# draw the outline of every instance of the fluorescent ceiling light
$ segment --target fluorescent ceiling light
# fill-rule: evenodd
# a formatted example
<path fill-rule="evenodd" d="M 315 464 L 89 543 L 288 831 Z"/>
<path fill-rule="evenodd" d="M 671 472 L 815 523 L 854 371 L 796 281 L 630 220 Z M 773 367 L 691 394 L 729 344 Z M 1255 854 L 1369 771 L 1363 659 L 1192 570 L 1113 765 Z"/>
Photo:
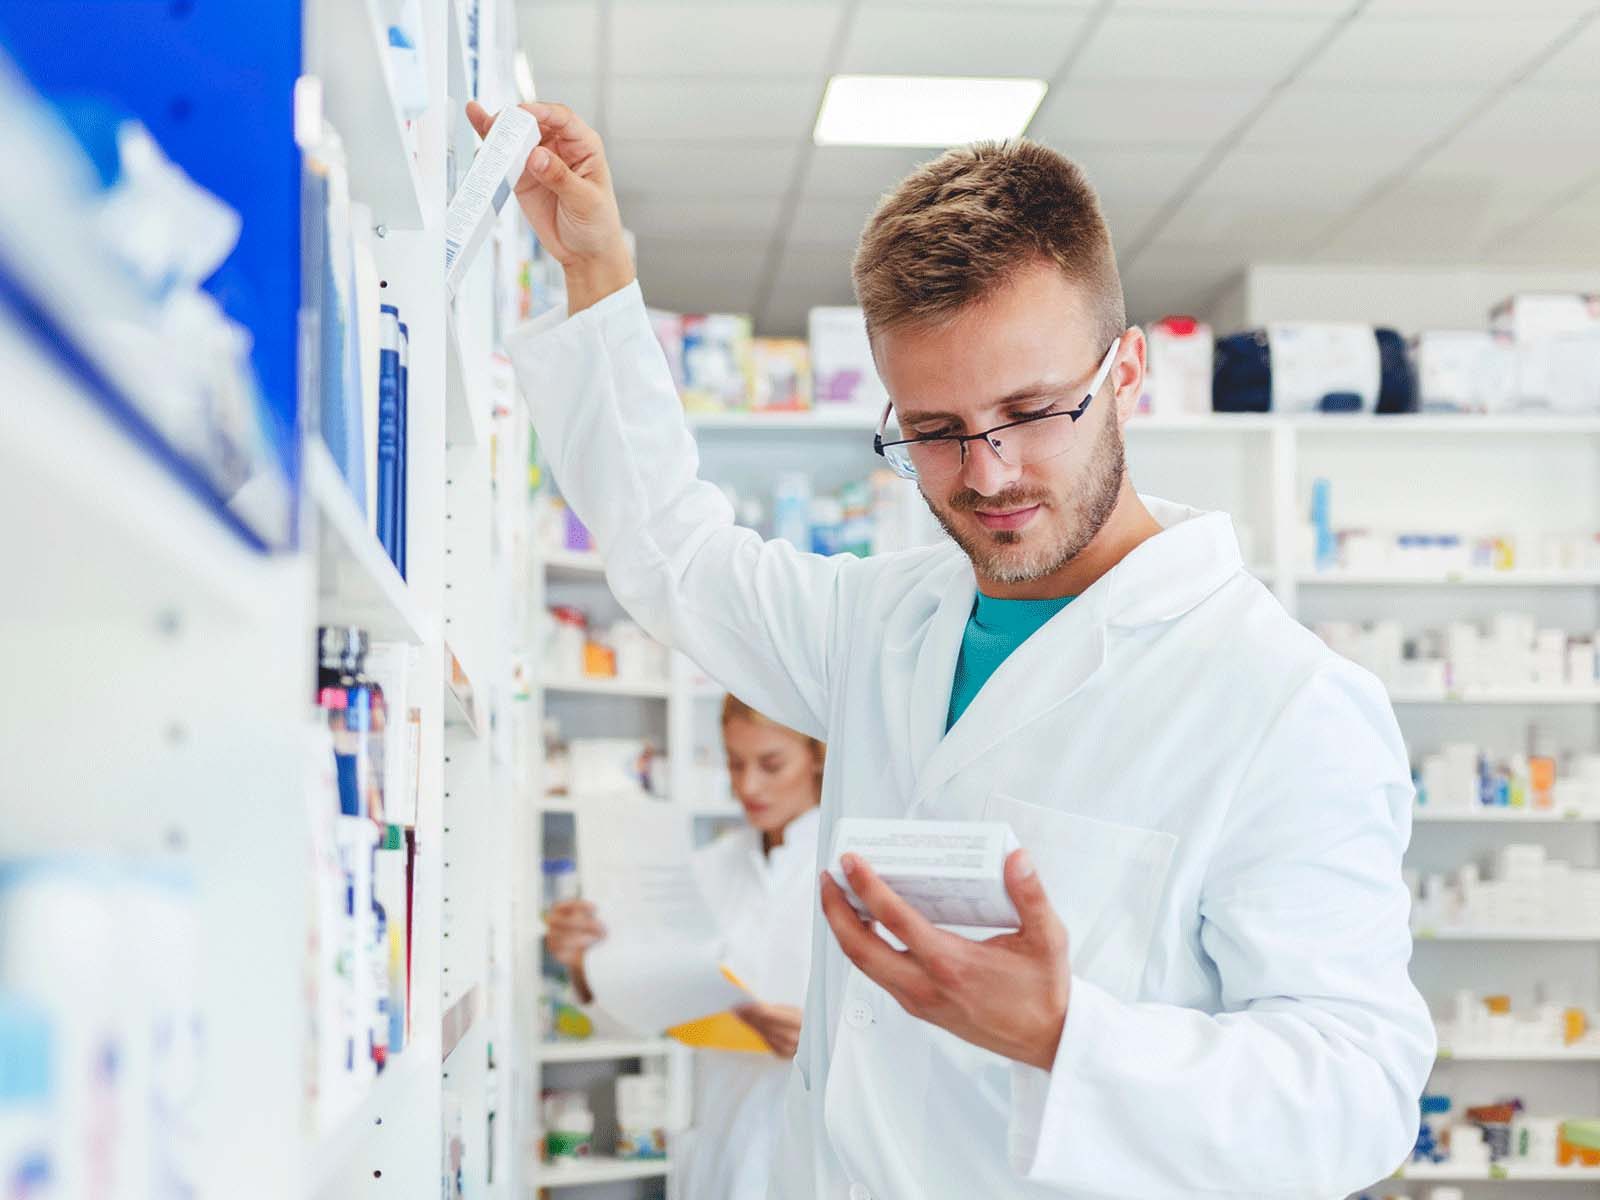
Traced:
<path fill-rule="evenodd" d="M 1023 132 L 1043 99 L 1047 86 L 1042 79 L 839 75 L 830 78 L 813 134 L 817 145 L 870 145 L 939 148 L 980 140 L 1017 137 Z"/>

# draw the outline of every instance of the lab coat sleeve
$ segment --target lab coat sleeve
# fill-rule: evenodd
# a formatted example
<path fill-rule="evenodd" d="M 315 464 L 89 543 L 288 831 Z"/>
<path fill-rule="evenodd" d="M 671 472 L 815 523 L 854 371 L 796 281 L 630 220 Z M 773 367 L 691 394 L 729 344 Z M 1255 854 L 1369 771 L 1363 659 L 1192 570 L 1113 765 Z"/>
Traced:
<path fill-rule="evenodd" d="M 1409 895 L 1399 865 L 1409 837 L 1412 792 L 1404 748 L 1386 697 L 1375 679 L 1350 665 L 1322 663 L 1292 694 L 1253 753 L 1218 837 L 1201 898 L 1200 940 L 1220 979 L 1221 1011 L 1214 1014 L 1168 1004 L 1125 1002 L 1085 979 L 1073 978 L 1068 1014 L 1051 1072 L 1018 1065 L 1013 1080 L 1011 1147 L 1014 1168 L 1034 1181 L 1097 1194 L 1152 1200 L 1215 1193 L 1327 1200 L 1384 1178 L 1407 1157 L 1418 1129 L 1418 1100 L 1434 1060 L 1435 1034 L 1429 1011 L 1409 979 Z"/>
<path fill-rule="evenodd" d="M 547 460 L 567 502 L 589 529 L 604 558 L 607 582 L 626 611 L 655 638 L 682 651 L 745 701 L 780 722 L 818 738 L 825 733 L 831 635 L 854 558 L 813 556 L 734 525 L 732 507 L 718 488 L 697 478 L 698 458 L 670 372 L 636 282 L 566 320 L 556 313 L 512 332 L 507 345 Z"/>

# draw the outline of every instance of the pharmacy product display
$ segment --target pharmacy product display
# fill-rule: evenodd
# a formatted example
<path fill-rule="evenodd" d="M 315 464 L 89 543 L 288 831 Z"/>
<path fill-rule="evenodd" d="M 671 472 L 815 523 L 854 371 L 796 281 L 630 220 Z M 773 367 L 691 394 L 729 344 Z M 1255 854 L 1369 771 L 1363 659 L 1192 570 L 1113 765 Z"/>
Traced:
<path fill-rule="evenodd" d="M 1463 413 L 1591 414 L 1600 410 L 1600 296 L 1578 293 L 1514 294 L 1492 309 L 1482 330 L 1424 330 L 1405 344 L 1395 331 L 1350 323 L 1279 322 L 1217 339 L 1210 405 L 1218 412 Z"/>
<path fill-rule="evenodd" d="M 1418 809 L 1429 814 L 1459 814 L 1482 810 L 1577 815 L 1600 812 L 1600 755 L 1592 752 L 1558 753 L 1549 735 L 1531 728 L 1524 748 L 1512 754 L 1492 754 L 1469 742 L 1448 742 L 1436 752 L 1425 755 L 1412 767 Z"/>
<path fill-rule="evenodd" d="M 547 611 L 544 660 L 546 675 L 557 683 L 566 680 L 611 680 L 624 684 L 665 687 L 667 675 L 667 649 L 647 635 L 640 626 L 630 620 L 617 620 L 604 629 L 593 628 L 585 611 L 572 605 L 554 606 Z"/>
<path fill-rule="evenodd" d="M 409 929 L 416 848 L 413 831 L 387 821 L 390 791 L 409 788 L 408 723 L 397 723 L 382 685 L 368 673 L 368 638 L 360 629 L 327 627 L 318 630 L 319 658 L 316 700 L 325 722 L 311 742 L 307 795 L 313 841 L 312 958 L 308 988 L 313 998 L 314 1058 L 317 1064 L 312 1097 L 319 1127 L 328 1127 L 357 1104 L 374 1077 L 404 1050 L 409 1037 L 411 1005 L 411 949 Z M 396 795 L 396 809 L 415 804 Z"/>
<path fill-rule="evenodd" d="M 1321 477 L 1312 481 L 1310 518 L 1300 529 L 1296 560 L 1301 569 L 1414 576 L 1424 578 L 1476 572 L 1545 571 L 1600 571 L 1600 533 L 1589 531 L 1526 531 L 1469 532 L 1458 529 L 1386 529 L 1370 527 L 1337 528 L 1332 521 L 1332 483 Z"/>
<path fill-rule="evenodd" d="M 1413 890 L 1412 927 L 1418 938 L 1453 934 L 1507 934 L 1600 937 L 1600 870 L 1549 857 L 1543 844 L 1512 844 L 1500 846 L 1486 872 L 1478 862 L 1467 862 L 1452 874 L 1405 872 Z"/>
<path fill-rule="evenodd" d="M 8 1197 L 63 1196 L 145 1197 L 152 1181 L 161 1181 L 163 1196 L 193 1195 L 200 1184 L 200 1081 L 206 1069 L 206 1038 L 199 1011 L 198 918 L 194 882 L 184 873 L 135 859 L 83 855 L 0 860 L 0 1186 Z"/>
<path fill-rule="evenodd" d="M 877 377 L 860 308 L 814 308 L 809 315 L 809 339 L 756 337 L 748 316 L 729 314 L 679 314 L 650 309 L 650 320 L 686 409 L 698 413 L 748 412 L 753 413 L 858 410 L 866 413 L 880 407 L 887 397 Z"/>
<path fill-rule="evenodd" d="M 1434 1164 L 1448 1163 L 1454 1167 L 1483 1170 L 1487 1178 L 1490 1166 L 1593 1168 L 1600 1165 L 1600 1119 L 1546 1117 L 1527 1112 L 1521 1100 L 1513 1098 L 1458 1108 L 1453 1096 L 1435 1093 L 1421 1097 L 1422 1120 L 1411 1162 Z"/>
<path fill-rule="evenodd" d="M 285 547 L 293 542 L 294 434 L 264 396 L 251 357 L 252 337 L 201 285 L 233 256 L 242 231 L 239 211 L 189 178 L 135 115 L 106 102 L 71 101 L 52 106 L 31 90 L 0 52 L 0 112 L 11 138 L 9 158 L 28 173 L 28 185 L 0 203 L 0 223 L 26 234 L 5 239 L 0 271 L 8 298 L 0 312 L 13 314 L 107 415 L 152 449 L 155 457 L 254 547 Z"/>
<path fill-rule="evenodd" d="M 1558 692 L 1567 689 L 1593 689 L 1597 682 L 1594 634 L 1541 628 L 1533 615 L 1502 611 L 1482 625 L 1462 620 L 1444 628 L 1407 633 L 1398 621 L 1382 620 L 1364 623 L 1341 621 L 1318 622 L 1313 629 L 1332 649 L 1371 671 L 1394 692 L 1423 695 L 1534 688 Z"/>
<path fill-rule="evenodd" d="M 1441 1058 L 1503 1055 L 1521 1052 L 1534 1056 L 1600 1052 L 1600 1015 L 1593 1010 L 1557 1002 L 1542 984 L 1534 989 L 1536 1001 L 1522 1010 L 1515 1007 L 1509 994 L 1480 995 L 1468 989 L 1457 990 L 1446 1016 L 1436 1020 Z"/>

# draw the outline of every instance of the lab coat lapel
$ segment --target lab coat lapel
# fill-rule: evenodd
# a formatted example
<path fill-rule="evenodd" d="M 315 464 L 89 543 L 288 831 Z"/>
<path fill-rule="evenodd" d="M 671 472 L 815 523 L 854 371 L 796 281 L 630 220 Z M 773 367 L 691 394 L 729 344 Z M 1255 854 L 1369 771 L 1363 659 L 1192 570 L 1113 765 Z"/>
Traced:
<path fill-rule="evenodd" d="M 915 803 L 921 803 L 961 769 L 1075 694 L 1103 664 L 1105 655 L 1105 588 L 1101 579 L 1063 609 L 1002 662 L 936 748 L 917 779 Z M 947 682 L 942 698 L 947 709 L 950 689 Z"/>
<path fill-rule="evenodd" d="M 975 602 L 976 584 L 970 566 L 963 558 L 959 568 L 949 574 L 941 599 L 919 636 L 899 648 L 886 648 L 886 654 L 900 654 L 909 659 L 901 670 L 884 671 L 884 681 L 904 690 L 900 695 L 887 697 L 891 710 L 906 713 L 905 733 L 910 772 L 902 781 L 902 797 L 911 796 L 913 781 L 919 779 L 944 737 L 956 661 L 965 627 Z M 903 807 L 893 815 L 905 815 Z"/>

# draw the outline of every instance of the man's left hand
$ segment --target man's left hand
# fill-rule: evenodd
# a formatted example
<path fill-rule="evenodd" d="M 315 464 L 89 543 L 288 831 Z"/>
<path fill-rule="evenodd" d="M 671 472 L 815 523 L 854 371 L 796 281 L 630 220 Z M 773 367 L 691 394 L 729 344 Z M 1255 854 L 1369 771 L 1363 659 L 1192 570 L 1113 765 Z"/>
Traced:
<path fill-rule="evenodd" d="M 1051 905 L 1025 851 L 1012 852 L 1005 865 L 1005 885 L 1021 920 L 1019 930 L 979 942 L 934 926 L 891 889 L 856 855 L 845 855 L 842 864 L 851 887 L 875 919 L 907 948 L 898 951 L 857 915 L 840 888 L 825 871 L 821 880 L 822 909 L 843 952 L 859 969 L 888 992 L 910 1015 L 938 1026 L 974 1045 L 1047 1071 L 1053 1064 L 1068 1008 L 1071 983 L 1067 932 Z"/>

